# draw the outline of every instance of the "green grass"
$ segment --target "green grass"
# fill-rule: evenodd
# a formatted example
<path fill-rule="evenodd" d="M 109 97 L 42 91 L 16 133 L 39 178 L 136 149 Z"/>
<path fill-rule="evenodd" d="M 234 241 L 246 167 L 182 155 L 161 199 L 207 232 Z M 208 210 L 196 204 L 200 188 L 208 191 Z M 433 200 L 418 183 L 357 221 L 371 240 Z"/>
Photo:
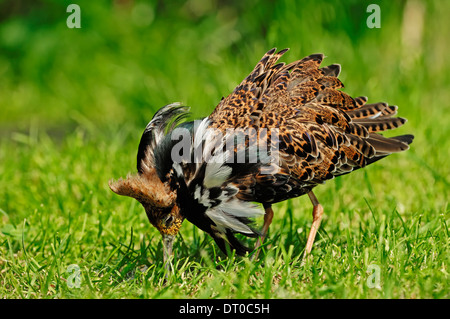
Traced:
<path fill-rule="evenodd" d="M 148 25 L 142 23 L 132 5 L 114 6 L 105 1 L 82 4 L 82 30 L 70 30 L 65 27 L 65 5 L 54 1 L 40 1 L 31 11 L 19 6 L 0 17 L 0 256 L 0 298 L 449 298 L 449 258 L 449 137 L 450 66 L 444 62 L 448 52 L 449 24 L 446 14 L 450 9 L 448 2 L 408 2 L 416 14 L 423 13 L 424 26 L 418 42 L 406 39 L 401 31 L 411 22 L 405 12 L 406 2 L 381 1 L 382 29 L 368 29 L 365 25 L 367 2 L 310 2 L 282 1 L 254 4 L 237 2 L 230 6 L 217 2 L 201 6 L 197 0 L 162 5 L 151 3 L 144 9 L 154 14 Z M 204 116 L 247 75 L 261 56 L 273 46 L 292 49 L 282 59 L 288 62 L 312 53 L 323 52 L 328 57 L 324 63 L 341 63 L 343 70 L 340 77 L 351 95 L 367 95 L 370 102 L 388 101 L 399 106 L 399 115 L 408 118 L 409 122 L 395 133 L 416 135 L 410 151 L 392 156 L 366 168 L 318 187 L 316 193 L 325 210 L 325 216 L 311 256 L 303 261 L 303 251 L 311 221 L 311 204 L 306 196 L 275 205 L 275 216 L 264 251 L 257 261 L 222 254 L 207 235 L 185 221 L 174 248 L 173 272 L 168 275 L 162 264 L 162 247 L 159 233 L 149 223 L 141 206 L 135 200 L 117 196 L 108 189 L 107 182 L 135 170 L 135 156 L 140 135 L 154 112 L 164 104 L 180 101 L 192 107 L 193 117 Z M 80 287 L 70 287 L 74 277 L 67 267 L 78 264 L 81 280 Z M 371 286 L 373 265 L 379 269 L 380 288 Z"/>

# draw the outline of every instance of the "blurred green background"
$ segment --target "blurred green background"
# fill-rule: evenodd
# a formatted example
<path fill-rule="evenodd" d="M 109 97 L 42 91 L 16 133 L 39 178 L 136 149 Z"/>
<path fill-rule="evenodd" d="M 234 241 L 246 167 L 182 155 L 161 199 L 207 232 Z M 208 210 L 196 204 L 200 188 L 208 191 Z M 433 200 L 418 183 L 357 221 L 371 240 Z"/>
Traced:
<path fill-rule="evenodd" d="M 447 18 L 450 5 L 445 1 L 376 1 L 381 7 L 381 29 L 368 29 L 366 7 L 374 1 L 229 1 L 207 0 L 171 1 L 80 1 L 82 29 L 68 29 L 66 7 L 74 1 L 48 0 L 0 1 L 0 124 L 3 134 L 15 130 L 25 130 L 32 123 L 43 129 L 56 129 L 65 133 L 84 120 L 92 121 L 97 127 L 114 123 L 134 123 L 144 126 L 157 108 L 174 101 L 180 101 L 193 107 L 194 116 L 204 116 L 243 79 L 262 55 L 272 47 L 292 49 L 283 60 L 293 60 L 312 53 L 322 52 L 329 57 L 324 63 L 341 63 L 343 68 L 342 77 L 350 94 L 369 95 L 371 101 L 383 99 L 400 105 L 402 115 L 421 114 L 424 122 L 432 115 L 448 113 L 449 83 L 448 43 L 450 24 Z M 392 100 L 397 94 L 414 86 L 414 95 Z M 409 125 L 421 125 L 415 121 Z"/>
<path fill-rule="evenodd" d="M 52 282 L 59 282 L 59 276 L 53 276 L 72 262 L 101 273 L 109 266 L 116 270 L 132 261 L 123 259 L 112 265 L 111 258 L 117 253 L 116 246 L 128 241 L 129 230 L 133 228 L 136 234 L 150 234 L 149 247 L 158 247 L 159 236 L 148 223 L 142 209 L 130 199 L 119 198 L 109 191 L 107 181 L 135 170 L 135 157 L 141 133 L 155 112 L 164 105 L 178 101 L 191 107 L 193 118 L 205 116 L 249 73 L 265 52 L 274 47 L 291 49 L 281 60 L 287 63 L 313 53 L 324 53 L 327 57 L 322 64 L 341 63 L 341 79 L 352 96 L 367 95 L 370 103 L 385 101 L 399 106 L 399 115 L 410 120 L 394 134 L 414 134 L 416 138 L 410 150 L 320 188 L 318 194 L 330 219 L 325 218 L 324 229 L 331 242 L 342 240 L 339 221 L 354 217 L 353 211 L 367 209 L 364 199 L 372 200 L 382 214 L 396 208 L 409 227 L 429 223 L 419 229 L 424 234 L 432 233 L 442 240 L 442 228 L 448 218 L 450 135 L 450 54 L 450 1 L 405 0 L 401 1 L 293 1 L 234 1 L 214 0 L 156 1 L 118 0 L 114 1 L 0 0 L 0 269 L 3 293 L 21 296 L 58 293 Z M 438 259 L 429 278 L 431 285 L 424 296 L 443 296 L 446 290 L 433 288 L 436 282 L 441 282 L 446 270 L 443 259 Z M 306 228 L 310 218 L 310 206 L 306 199 L 294 200 L 296 225 Z M 81 7 L 81 29 L 71 29 L 66 26 L 67 6 L 74 2 Z M 367 8 L 373 2 L 381 8 L 381 28 L 368 28 L 366 21 L 369 15 Z M 415 275 L 410 273 L 405 287 L 412 285 L 416 288 L 400 292 L 395 296 L 421 296 Z M 30 271 L 38 278 L 15 284 L 15 279 Z M 282 233 L 286 221 L 277 216 L 273 229 Z M 185 226 L 186 243 L 192 242 L 190 226 Z M 382 295 L 389 297 L 399 284 L 393 280 L 390 290 Z M 135 236 L 129 240 L 141 245 L 146 241 Z M 55 247 L 65 247 L 63 259 Z M 304 243 L 295 244 L 297 254 Z M 428 261 L 439 255 L 430 253 Z M 38 266 L 28 263 L 32 257 Z M 151 259 L 156 263 L 160 252 Z M 411 267 L 423 269 L 422 263 Z M 59 264 L 55 269 L 51 257 Z M 279 216 L 286 210 L 283 205 Z M 48 276 L 41 269 L 48 269 Z"/>

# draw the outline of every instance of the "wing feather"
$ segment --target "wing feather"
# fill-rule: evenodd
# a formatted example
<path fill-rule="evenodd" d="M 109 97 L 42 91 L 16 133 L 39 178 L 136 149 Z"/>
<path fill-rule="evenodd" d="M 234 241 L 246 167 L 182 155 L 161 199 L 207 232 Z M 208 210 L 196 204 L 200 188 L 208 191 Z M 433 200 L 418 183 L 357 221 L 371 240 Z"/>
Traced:
<path fill-rule="evenodd" d="M 383 103 L 375 103 L 367 104 L 368 98 L 364 96 L 354 98 L 340 90 L 345 86 L 337 77 L 341 71 L 341 66 L 337 64 L 320 67 L 324 58 L 323 54 L 314 54 L 288 64 L 276 63 L 287 50 L 277 51 L 273 49 L 266 53 L 250 74 L 228 97 L 222 100 L 210 116 L 211 126 L 224 130 L 228 128 L 242 128 L 252 126 L 258 129 L 265 128 L 271 131 L 277 129 L 279 133 L 280 159 L 279 167 L 283 167 L 284 183 L 278 190 L 274 185 L 277 178 L 272 179 L 267 176 L 257 178 L 254 172 L 235 181 L 245 190 L 240 195 L 246 200 L 255 200 L 263 202 L 273 202 L 300 195 L 326 180 L 352 171 L 372 163 L 390 154 L 406 150 L 413 139 L 412 135 L 387 138 L 378 133 L 399 127 L 407 121 L 403 118 L 395 117 L 399 108 Z M 265 194 L 265 199 L 260 198 L 259 194 Z"/>

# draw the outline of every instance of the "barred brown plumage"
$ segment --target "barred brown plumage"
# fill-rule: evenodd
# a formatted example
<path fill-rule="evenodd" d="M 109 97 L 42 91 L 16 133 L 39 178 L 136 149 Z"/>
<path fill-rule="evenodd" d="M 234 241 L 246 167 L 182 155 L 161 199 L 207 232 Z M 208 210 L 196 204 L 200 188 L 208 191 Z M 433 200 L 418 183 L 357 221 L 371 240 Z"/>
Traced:
<path fill-rule="evenodd" d="M 142 136 L 137 157 L 138 174 L 110 183 L 111 189 L 118 194 L 133 197 L 143 205 L 150 221 L 163 235 L 165 261 L 170 256 L 174 239 L 185 219 L 211 235 L 223 252 L 229 247 L 242 255 L 249 251 L 233 234 L 238 233 L 251 237 L 258 237 L 255 257 L 273 218 L 271 204 L 307 194 L 313 205 L 313 221 L 304 252 L 310 252 L 324 212 L 312 189 L 325 181 L 368 165 L 390 154 L 407 150 L 413 139 L 412 134 L 387 138 L 379 133 L 403 125 L 407 120 L 396 116 L 398 107 L 382 103 L 367 104 L 368 98 L 363 96 L 355 98 L 339 90 L 345 86 L 338 78 L 341 68 L 337 63 L 320 68 L 324 55 L 314 54 L 289 64 L 276 63 L 287 50 L 272 49 L 266 53 L 250 74 L 227 97 L 222 99 L 210 116 L 200 121 L 179 123 L 188 113 L 188 109 L 178 104 L 170 104 L 159 110 L 147 126 Z M 264 214 L 264 224 L 260 232 L 253 226 L 253 218 Z M 263 212 L 255 203 L 263 204 Z"/>

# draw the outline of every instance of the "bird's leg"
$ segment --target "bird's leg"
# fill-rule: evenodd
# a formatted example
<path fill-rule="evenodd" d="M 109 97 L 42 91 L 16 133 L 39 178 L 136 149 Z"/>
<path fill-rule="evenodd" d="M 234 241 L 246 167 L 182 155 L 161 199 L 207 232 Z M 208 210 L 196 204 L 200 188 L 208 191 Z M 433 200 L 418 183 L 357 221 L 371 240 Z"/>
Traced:
<path fill-rule="evenodd" d="M 305 251 L 305 255 L 309 254 L 311 252 L 314 241 L 322 219 L 323 213 L 323 208 L 312 191 L 311 190 L 308 194 L 308 195 L 313 205 L 313 221 L 309 235 L 307 241 Z"/>
<path fill-rule="evenodd" d="M 265 205 L 264 203 L 265 212 L 264 219 L 264 223 L 262 228 L 261 235 L 257 242 L 255 246 L 255 253 L 252 257 L 252 261 L 258 257 L 260 251 L 259 249 L 263 242 L 267 234 L 268 230 L 273 218 L 273 211 L 271 205 Z"/>

